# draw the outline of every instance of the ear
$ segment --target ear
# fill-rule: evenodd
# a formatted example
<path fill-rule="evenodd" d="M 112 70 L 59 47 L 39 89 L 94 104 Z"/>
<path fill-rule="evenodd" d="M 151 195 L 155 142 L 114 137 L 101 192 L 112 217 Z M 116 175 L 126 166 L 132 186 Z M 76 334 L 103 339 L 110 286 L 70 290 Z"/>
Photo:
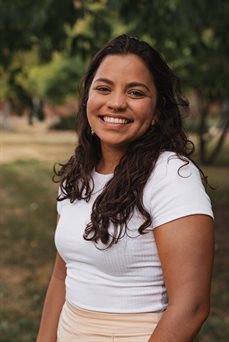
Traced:
<path fill-rule="evenodd" d="M 151 125 L 153 126 L 157 124 L 160 113 L 158 108 L 156 108 L 154 113 L 153 118 Z"/>

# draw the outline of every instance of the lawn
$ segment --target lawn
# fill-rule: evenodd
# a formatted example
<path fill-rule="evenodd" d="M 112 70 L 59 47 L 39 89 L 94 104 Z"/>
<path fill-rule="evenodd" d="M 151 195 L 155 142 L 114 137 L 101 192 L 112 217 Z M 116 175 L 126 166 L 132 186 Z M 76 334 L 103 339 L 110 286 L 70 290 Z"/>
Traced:
<path fill-rule="evenodd" d="M 34 341 L 38 327 L 41 310 L 52 267 L 55 251 L 53 240 L 56 218 L 56 204 L 55 199 L 58 186 L 51 181 L 53 163 L 63 161 L 69 156 L 74 147 L 75 139 L 73 133 L 25 134 L 16 134 L 8 133 L 2 135 L 1 170 L 0 180 L 1 184 L 1 215 L 0 248 L 1 252 L 0 267 L 0 291 L 1 301 L 0 314 L 1 318 L 0 325 L 0 341 L 9 342 L 29 342 Z M 228 267 L 229 260 L 228 249 L 228 239 L 229 235 L 228 224 L 229 219 L 228 208 L 229 185 L 228 180 L 228 166 L 203 168 L 209 176 L 210 182 L 217 190 L 209 190 L 215 209 L 216 235 L 216 249 L 212 291 L 212 309 L 208 320 L 201 331 L 196 341 L 201 342 L 229 341 L 228 286 L 229 282 Z"/>

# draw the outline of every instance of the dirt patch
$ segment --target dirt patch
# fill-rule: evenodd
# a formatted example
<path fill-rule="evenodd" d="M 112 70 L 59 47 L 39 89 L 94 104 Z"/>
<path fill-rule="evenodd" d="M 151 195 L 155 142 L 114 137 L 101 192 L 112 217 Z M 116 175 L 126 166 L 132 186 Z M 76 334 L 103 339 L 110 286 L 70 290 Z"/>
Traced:
<path fill-rule="evenodd" d="M 33 160 L 49 162 L 53 163 L 61 161 L 67 160 L 73 152 L 75 147 L 77 143 L 77 138 L 74 132 L 70 132 L 52 132 L 35 134 L 29 133 L 5 133 L 1 135 L 0 146 L 1 144 L 0 157 L 0 163 L 8 163 L 13 162 L 19 160 Z"/>

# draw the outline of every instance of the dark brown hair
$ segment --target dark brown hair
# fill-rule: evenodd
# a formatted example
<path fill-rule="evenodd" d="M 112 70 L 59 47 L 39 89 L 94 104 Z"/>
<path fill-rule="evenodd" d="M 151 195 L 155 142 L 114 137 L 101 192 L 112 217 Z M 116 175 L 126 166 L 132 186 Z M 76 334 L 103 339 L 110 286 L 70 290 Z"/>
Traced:
<path fill-rule="evenodd" d="M 61 193 L 56 200 L 61 201 L 68 198 L 72 202 L 79 200 L 89 201 L 93 192 L 94 184 L 91 174 L 100 160 L 101 156 L 100 142 L 97 136 L 91 134 L 91 129 L 87 120 L 86 109 L 89 90 L 96 72 L 104 58 L 109 55 L 134 54 L 141 58 L 149 70 L 154 80 L 157 92 L 157 105 L 158 115 L 156 125 L 152 126 L 140 137 L 129 145 L 128 150 L 115 169 L 113 176 L 94 202 L 91 215 L 91 221 L 85 228 L 84 239 L 96 242 L 100 241 L 109 247 L 118 241 L 127 231 L 127 222 L 136 207 L 145 220 L 138 230 L 140 234 L 144 233 L 146 228 L 150 226 L 152 222 L 151 217 L 144 207 L 143 202 L 143 190 L 159 156 L 164 151 L 173 151 L 188 164 L 187 158 L 192 154 L 194 149 L 193 145 L 187 138 L 182 129 L 181 108 L 187 108 L 189 103 L 181 96 L 178 84 L 178 80 L 158 52 L 145 42 L 126 35 L 121 35 L 111 41 L 95 55 L 82 82 L 82 89 L 78 115 L 79 121 L 79 141 L 74 154 L 66 164 L 62 164 L 60 170 L 55 173 L 60 177 L 60 185 Z M 108 228 L 111 222 L 115 228 L 114 234 L 110 236 Z"/>

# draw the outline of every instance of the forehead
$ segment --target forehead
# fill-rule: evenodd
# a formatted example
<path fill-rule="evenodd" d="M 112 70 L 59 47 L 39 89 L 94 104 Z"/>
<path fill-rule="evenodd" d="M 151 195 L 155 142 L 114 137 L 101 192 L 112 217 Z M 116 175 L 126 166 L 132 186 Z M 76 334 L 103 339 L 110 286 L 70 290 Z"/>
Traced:
<path fill-rule="evenodd" d="M 108 78 L 112 80 L 116 80 L 124 79 L 127 81 L 140 81 L 149 83 L 153 83 L 153 78 L 148 68 L 144 62 L 141 58 L 134 54 L 123 54 L 119 55 L 109 55 L 104 58 L 97 70 L 94 77 L 94 81 L 98 78 Z"/>

